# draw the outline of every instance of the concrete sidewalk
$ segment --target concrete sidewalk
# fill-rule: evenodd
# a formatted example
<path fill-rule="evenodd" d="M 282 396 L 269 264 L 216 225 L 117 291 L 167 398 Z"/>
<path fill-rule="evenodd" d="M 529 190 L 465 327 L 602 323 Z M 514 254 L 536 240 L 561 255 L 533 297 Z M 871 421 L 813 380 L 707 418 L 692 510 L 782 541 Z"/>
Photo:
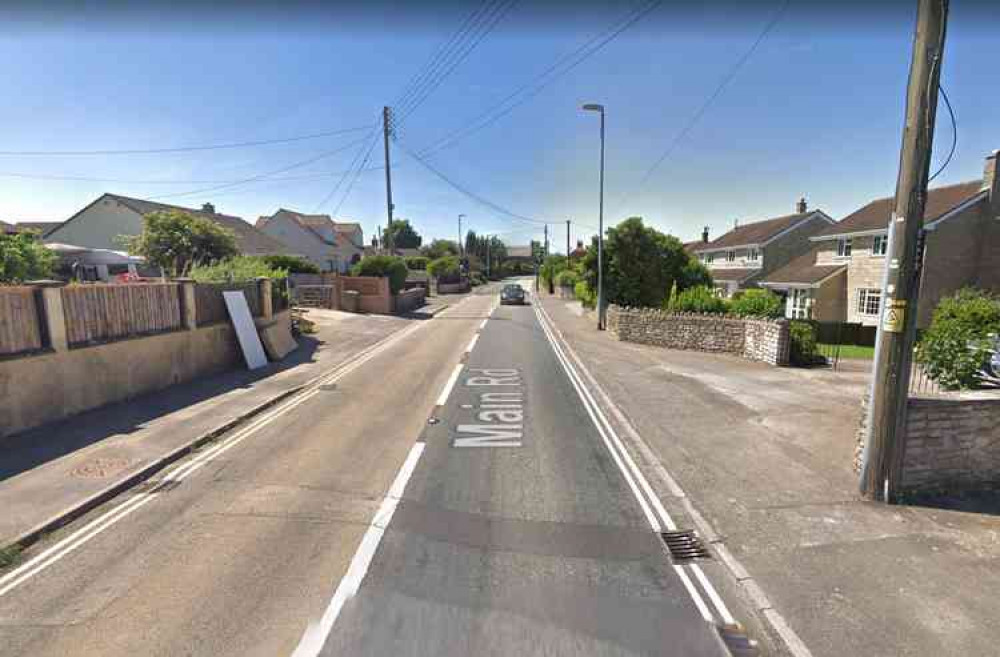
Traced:
<path fill-rule="evenodd" d="M 772 367 L 733 357 L 676 351 L 619 342 L 609 334 L 597 332 L 590 313 L 580 313 L 579 305 L 544 295 L 541 302 L 597 381 L 714 530 L 747 572 L 740 574 L 745 594 L 752 599 L 748 581 L 756 584 L 808 648 L 793 653 L 819 657 L 851 655 L 997 655 L 1000 627 L 995 621 L 1000 577 L 1000 502 L 996 497 L 939 500 L 932 506 L 886 506 L 858 500 L 856 476 L 851 469 L 860 397 L 867 383 L 867 366 L 839 372 Z"/>
<path fill-rule="evenodd" d="M 0 540 L 0 547 L 7 546 L 89 501 L 95 502 L 171 454 L 212 435 L 292 393 L 312 379 L 347 362 L 363 350 L 417 320 L 375 315 L 357 315 L 335 311 L 309 310 L 308 317 L 317 325 L 315 334 L 301 336 L 298 348 L 283 361 L 254 372 L 236 370 L 200 381 L 176 386 L 122 403 L 110 405 L 0 440 Z M 428 317 L 442 309 L 436 303 Z"/>

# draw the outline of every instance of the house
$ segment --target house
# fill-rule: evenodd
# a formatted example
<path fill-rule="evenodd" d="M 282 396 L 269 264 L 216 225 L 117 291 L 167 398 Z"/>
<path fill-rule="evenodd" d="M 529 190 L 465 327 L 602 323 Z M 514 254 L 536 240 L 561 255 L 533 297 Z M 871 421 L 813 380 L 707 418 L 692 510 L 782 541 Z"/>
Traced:
<path fill-rule="evenodd" d="M 581 259 L 586 256 L 587 250 L 584 246 L 583 240 L 578 239 L 575 248 L 570 252 L 569 257 L 569 261 L 576 261 Z"/>
<path fill-rule="evenodd" d="M 256 223 L 256 227 L 271 237 L 281 242 L 296 252 L 301 254 L 322 270 L 346 273 L 352 264 L 361 259 L 363 252 L 363 234 L 359 225 L 355 223 L 336 224 L 329 215 L 321 214 L 311 215 L 282 208 L 270 216 L 261 216 Z M 347 227 L 341 231 L 340 226 Z"/>
<path fill-rule="evenodd" d="M 119 250 L 123 247 L 118 239 L 120 235 L 135 236 L 142 232 L 144 215 L 158 211 L 178 210 L 197 216 L 209 219 L 234 233 L 238 247 L 243 255 L 296 255 L 295 251 L 260 231 L 250 224 L 238 217 L 216 213 L 213 205 L 207 203 L 199 210 L 105 193 L 68 219 L 50 230 L 44 236 L 45 241 L 66 244 L 94 249 Z"/>
<path fill-rule="evenodd" d="M 889 226 L 895 198 L 887 197 L 872 201 L 811 238 L 815 248 L 809 256 L 767 276 L 762 284 L 790 297 L 786 312 L 789 317 L 805 317 L 875 326 L 880 318 Z M 987 158 L 982 179 L 928 190 L 923 225 L 925 236 L 920 298 L 917 310 L 917 327 L 926 327 L 939 300 L 968 285 L 996 291 L 1000 289 L 1000 181 L 996 175 L 996 152 Z"/>
<path fill-rule="evenodd" d="M 0 220 L 0 234 L 8 235 L 12 235 L 18 232 L 14 224 L 8 223 Z"/>
<path fill-rule="evenodd" d="M 700 240 L 697 240 L 683 243 L 683 247 L 686 253 L 696 257 L 695 250 L 710 243 L 709 236 L 709 227 L 705 226 L 703 230 L 702 235 Z"/>
<path fill-rule="evenodd" d="M 530 264 L 534 264 L 535 260 L 532 245 L 526 246 L 513 246 L 507 247 L 507 254 L 506 261 L 519 262 Z"/>
<path fill-rule="evenodd" d="M 800 199 L 796 205 L 796 213 L 784 216 L 740 225 L 711 242 L 704 243 L 708 232 L 703 233 L 703 243 L 693 248 L 692 252 L 709 270 L 715 282 L 716 290 L 721 296 L 730 297 L 738 290 L 757 286 L 758 282 L 764 277 L 805 253 L 813 246 L 809 239 L 835 222 L 821 210 L 808 210 L 805 199 Z"/>
<path fill-rule="evenodd" d="M 11 223 L 11 222 L 0 221 L 0 233 L 5 234 L 14 234 L 31 232 L 43 237 L 50 231 L 62 222 L 28 221 Z"/>

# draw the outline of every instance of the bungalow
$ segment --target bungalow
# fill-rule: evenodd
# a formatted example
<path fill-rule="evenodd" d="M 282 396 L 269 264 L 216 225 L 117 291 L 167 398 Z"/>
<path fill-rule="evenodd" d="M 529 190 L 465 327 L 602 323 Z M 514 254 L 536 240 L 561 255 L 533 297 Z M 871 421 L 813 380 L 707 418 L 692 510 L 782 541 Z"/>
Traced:
<path fill-rule="evenodd" d="M 256 223 L 256 227 L 271 237 L 283 243 L 296 252 L 301 254 L 322 270 L 345 273 L 352 264 L 361 259 L 363 251 L 363 235 L 359 224 L 353 223 L 337 224 L 326 214 L 310 215 L 282 208 L 270 216 L 261 216 Z"/>
<path fill-rule="evenodd" d="M 711 242 L 704 243 L 707 238 L 707 229 L 703 234 L 703 243 L 692 248 L 690 252 L 708 268 L 715 282 L 716 290 L 721 296 L 730 297 L 738 290 L 757 286 L 759 280 L 811 249 L 810 238 L 833 224 L 833 220 L 821 210 L 808 211 L 805 199 L 800 199 L 796 205 L 796 213 L 789 215 L 740 225 Z"/>
<path fill-rule="evenodd" d="M 207 203 L 199 210 L 105 193 L 68 219 L 46 233 L 43 238 L 47 242 L 61 243 L 93 249 L 119 250 L 123 247 L 117 238 L 122 235 L 135 236 L 142 232 L 144 215 L 158 211 L 177 210 L 208 219 L 233 232 L 239 249 L 244 255 L 292 255 L 296 253 L 280 242 L 258 230 L 241 218 L 217 213 L 211 204 Z"/>
<path fill-rule="evenodd" d="M 810 253 L 763 278 L 760 284 L 787 296 L 786 316 L 855 323 L 871 326 L 877 325 L 882 307 L 882 289 L 888 242 L 888 228 L 895 198 L 888 197 L 872 201 L 811 238 L 814 248 Z M 983 179 L 930 189 L 927 196 L 923 225 L 925 239 L 920 300 L 917 309 L 917 326 L 926 327 L 939 300 L 964 286 L 973 285 L 992 290 L 1000 289 L 1000 195 L 995 152 L 987 158 Z"/>

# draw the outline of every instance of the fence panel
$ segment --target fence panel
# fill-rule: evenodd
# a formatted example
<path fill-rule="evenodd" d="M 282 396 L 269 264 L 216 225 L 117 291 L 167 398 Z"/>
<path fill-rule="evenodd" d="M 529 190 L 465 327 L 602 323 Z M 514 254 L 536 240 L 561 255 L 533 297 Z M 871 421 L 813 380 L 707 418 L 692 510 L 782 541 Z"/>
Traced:
<path fill-rule="evenodd" d="M 259 288 L 256 281 L 244 284 L 217 283 L 197 284 L 195 288 L 196 304 L 196 316 L 198 325 L 204 325 L 228 321 L 229 317 L 223 297 L 223 291 L 238 290 L 243 291 L 248 303 L 252 316 L 257 317 L 261 315 L 261 306 Z"/>
<path fill-rule="evenodd" d="M 67 286 L 61 289 L 68 341 L 72 347 L 179 329 L 182 325 L 178 284 L 168 283 L 147 284 L 100 284 Z"/>
<path fill-rule="evenodd" d="M 0 287 L 0 355 L 10 355 L 39 350 L 44 346 L 34 288 L 21 286 Z"/>

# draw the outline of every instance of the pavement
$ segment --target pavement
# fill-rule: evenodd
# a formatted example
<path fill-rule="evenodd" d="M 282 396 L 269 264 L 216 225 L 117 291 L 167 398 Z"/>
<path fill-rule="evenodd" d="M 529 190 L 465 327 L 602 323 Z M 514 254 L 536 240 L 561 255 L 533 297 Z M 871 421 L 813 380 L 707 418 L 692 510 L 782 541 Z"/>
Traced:
<path fill-rule="evenodd" d="M 924 506 L 888 506 L 859 500 L 856 475 L 851 470 L 860 399 L 867 383 L 867 364 L 849 365 L 838 370 L 777 368 L 728 356 L 669 350 L 617 341 L 609 334 L 596 331 L 593 314 L 581 311 L 579 304 L 544 296 L 543 308 L 628 426 L 629 446 L 642 466 L 659 473 L 666 505 L 679 502 L 690 510 L 717 556 L 726 558 L 729 583 L 747 603 L 763 634 L 757 636 L 771 653 L 830 657 L 848 655 L 897 656 L 994 655 L 1000 642 L 1000 626 L 995 623 L 996 591 L 1000 589 L 1000 497 L 988 496 L 930 501 Z"/>
<path fill-rule="evenodd" d="M 382 345 L 181 460 L 152 479 L 56 531 L 28 549 L 17 565 L 0 572 L 0 640 L 4 655 L 277 655 L 388 654 L 661 655 L 725 657 L 728 645 L 744 645 L 738 621 L 751 617 L 742 600 L 723 582 L 724 566 L 710 559 L 687 562 L 671 557 L 658 532 L 688 527 L 690 522 L 670 499 L 663 502 L 622 446 L 616 427 L 603 416 L 534 306 L 493 308 L 497 297 L 486 291 L 466 296 L 430 321 L 411 321 Z"/>

